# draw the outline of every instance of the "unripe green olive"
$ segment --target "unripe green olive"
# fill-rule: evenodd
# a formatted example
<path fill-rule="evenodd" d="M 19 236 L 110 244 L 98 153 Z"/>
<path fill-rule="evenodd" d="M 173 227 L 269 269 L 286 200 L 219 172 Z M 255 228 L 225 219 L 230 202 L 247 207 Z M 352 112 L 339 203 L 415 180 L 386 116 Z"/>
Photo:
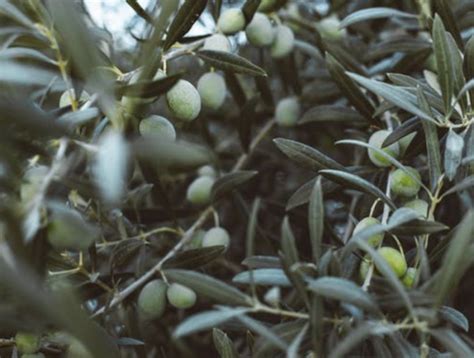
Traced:
<path fill-rule="evenodd" d="M 94 358 L 92 354 L 85 346 L 82 342 L 77 339 L 72 337 L 69 345 L 67 350 L 67 354 L 66 357 L 69 358 Z"/>
<path fill-rule="evenodd" d="M 211 199 L 211 190 L 214 183 L 214 179 L 210 177 L 204 176 L 196 179 L 191 183 L 187 190 L 187 200 L 192 203 L 198 205 L 208 204 Z"/>
<path fill-rule="evenodd" d="M 139 127 L 139 131 L 142 136 L 148 138 L 155 138 L 169 140 L 174 141 L 176 138 L 176 132 L 174 127 L 172 123 L 164 117 L 156 115 L 152 115 L 140 121 Z"/>
<path fill-rule="evenodd" d="M 382 148 L 382 145 L 386 138 L 390 135 L 390 131 L 386 130 L 381 130 L 372 134 L 369 140 L 369 144 L 376 148 L 380 149 L 391 156 L 395 158 L 399 157 L 400 151 L 400 147 L 397 142 L 390 145 L 386 147 Z M 368 155 L 373 164 L 379 167 L 387 167 L 391 165 L 390 161 L 375 151 L 369 148 L 368 151 Z"/>
<path fill-rule="evenodd" d="M 34 353 L 39 350 L 40 346 L 40 338 L 41 337 L 36 334 L 29 333 L 23 332 L 18 332 L 15 337 L 15 342 L 18 352 L 23 353 L 29 354 Z"/>
<path fill-rule="evenodd" d="M 36 352 L 38 353 L 22 354 L 20 358 L 45 358 L 44 354 L 40 352 Z"/>
<path fill-rule="evenodd" d="M 164 312 L 166 305 L 166 296 L 167 286 L 164 281 L 159 279 L 155 279 L 147 283 L 142 289 L 139 295 L 138 300 L 138 308 L 141 318 L 148 320 L 153 320 L 161 317 Z"/>
<path fill-rule="evenodd" d="M 202 244 L 203 247 L 218 246 L 223 246 L 228 247 L 230 243 L 230 237 L 227 231 L 224 229 L 220 227 L 215 227 L 206 232 L 206 233 L 203 239 Z"/>
<path fill-rule="evenodd" d="M 375 225 L 379 225 L 380 221 L 377 219 L 373 217 L 366 217 L 359 222 L 354 229 L 353 235 L 354 234 L 355 235 L 363 230 Z M 376 234 L 370 237 L 367 242 L 372 246 L 378 246 L 382 241 L 384 237 L 384 233 L 382 232 L 383 233 Z"/>
<path fill-rule="evenodd" d="M 221 34 L 215 34 L 211 36 L 206 38 L 204 42 L 203 49 L 206 50 L 217 51 L 226 52 L 230 52 L 231 48 L 231 46 L 227 37 Z"/>
<path fill-rule="evenodd" d="M 168 105 L 172 113 L 179 119 L 186 121 L 192 121 L 199 115 L 201 108 L 201 99 L 198 91 L 191 83 L 185 80 L 179 80 L 166 95 Z"/>
<path fill-rule="evenodd" d="M 20 194 L 21 200 L 25 202 L 31 200 L 37 193 L 45 176 L 47 175 L 48 171 L 48 167 L 41 165 L 31 168 L 26 171 L 24 177 L 23 182 L 20 189 Z"/>
<path fill-rule="evenodd" d="M 406 272 L 404 276 L 402 278 L 402 283 L 408 288 L 412 288 L 414 284 L 417 273 L 417 269 L 413 267 L 409 267 Z"/>
<path fill-rule="evenodd" d="M 247 26 L 245 31 L 247 39 L 251 44 L 255 46 L 260 47 L 270 46 L 273 42 L 275 35 L 275 30 L 271 22 L 267 16 L 256 12 L 251 22 Z"/>
<path fill-rule="evenodd" d="M 59 101 L 59 107 L 64 107 L 72 105 L 71 99 L 73 99 L 77 102 L 85 102 L 90 99 L 90 95 L 85 91 L 81 92 L 79 100 L 76 99 L 75 90 L 71 89 L 62 93 L 62 94 Z"/>
<path fill-rule="evenodd" d="M 167 297 L 170 304 L 177 308 L 184 309 L 190 308 L 195 304 L 196 300 L 196 293 L 192 289 L 180 284 L 174 283 L 169 286 L 167 293 Z"/>
<path fill-rule="evenodd" d="M 403 277 L 407 270 L 407 264 L 405 259 L 403 255 L 397 250 L 391 247 L 380 247 L 377 252 L 381 255 L 391 268 L 398 277 Z M 377 263 L 374 264 L 377 266 Z"/>
<path fill-rule="evenodd" d="M 82 216 L 77 211 L 60 204 L 52 204 L 51 207 L 52 211 L 48 227 L 48 240 L 51 245 L 57 249 L 84 250 L 88 248 L 98 237 L 99 233 L 96 227 L 86 222 Z"/>
<path fill-rule="evenodd" d="M 391 191 L 395 194 L 400 196 L 407 197 L 413 197 L 419 192 L 421 185 L 420 183 L 421 177 L 418 171 L 414 168 L 410 167 L 406 167 L 409 172 L 416 178 L 418 179 L 418 182 L 404 171 L 400 169 L 395 170 L 392 174 L 390 184 Z"/>
<path fill-rule="evenodd" d="M 276 4 L 277 1 L 275 0 L 262 0 L 258 8 L 258 11 L 263 12 L 267 12 L 273 9 Z"/>
<path fill-rule="evenodd" d="M 224 78 L 220 75 L 214 72 L 209 72 L 202 75 L 198 81 L 197 85 L 197 89 L 201 98 L 203 106 L 210 109 L 215 111 L 221 107 L 225 100 L 226 96 L 227 89 L 226 84 Z"/>
<path fill-rule="evenodd" d="M 287 26 L 283 25 L 279 25 L 276 29 L 275 37 L 274 41 L 271 46 L 271 56 L 278 59 L 287 56 L 293 50 L 294 44 L 294 34 L 292 30 Z"/>
<path fill-rule="evenodd" d="M 404 204 L 404 207 L 409 208 L 413 210 L 422 218 L 427 218 L 429 205 L 427 202 L 421 199 L 414 199 Z"/>
<path fill-rule="evenodd" d="M 224 11 L 220 16 L 218 20 L 217 25 L 218 29 L 223 33 L 227 35 L 231 35 L 236 33 L 244 29 L 246 22 L 244 14 L 240 8 L 232 8 Z"/>
<path fill-rule="evenodd" d="M 210 165 L 207 165 L 203 166 L 198 169 L 198 175 L 201 176 L 207 176 L 212 178 L 216 178 L 217 174 L 216 170 L 211 166 Z"/>
<path fill-rule="evenodd" d="M 321 20 L 316 26 L 320 33 L 323 38 L 334 40 L 339 40 L 344 37 L 346 33 L 345 29 L 340 29 L 340 21 L 337 15 L 332 15 Z"/>
<path fill-rule="evenodd" d="M 290 127 L 295 125 L 301 115 L 301 107 L 299 102 L 296 97 L 288 97 L 279 101 L 276 107 L 275 112 L 275 119 L 277 123 L 281 126 Z"/>

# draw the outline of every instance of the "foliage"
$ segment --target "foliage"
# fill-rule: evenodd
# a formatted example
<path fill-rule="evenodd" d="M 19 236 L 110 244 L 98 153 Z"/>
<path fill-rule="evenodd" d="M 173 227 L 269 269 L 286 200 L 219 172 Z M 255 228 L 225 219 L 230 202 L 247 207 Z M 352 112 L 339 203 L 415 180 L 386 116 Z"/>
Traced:
<path fill-rule="evenodd" d="M 40 356 L 133 357 L 219 356 L 224 357 L 473 356 L 474 345 L 469 327 L 474 315 L 468 298 L 473 295 L 474 231 L 474 8 L 470 0 L 343 1 L 249 0 L 237 4 L 213 0 L 159 1 L 144 9 L 136 0 L 126 0 L 145 26 L 132 49 L 115 49 L 112 34 L 95 26 L 79 1 L 0 0 L 0 198 L 0 356 L 36 353 Z M 193 26 L 212 17 L 214 25 L 205 36 L 190 36 Z"/>

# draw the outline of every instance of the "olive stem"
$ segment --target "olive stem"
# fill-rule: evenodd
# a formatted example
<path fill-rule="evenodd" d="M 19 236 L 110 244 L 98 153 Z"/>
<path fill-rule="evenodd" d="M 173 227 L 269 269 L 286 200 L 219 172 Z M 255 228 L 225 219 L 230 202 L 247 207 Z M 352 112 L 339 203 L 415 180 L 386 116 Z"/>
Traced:
<path fill-rule="evenodd" d="M 213 206 L 208 206 L 200 215 L 198 218 L 184 234 L 180 240 L 165 256 L 160 259 L 156 265 L 147 271 L 140 277 L 121 291 L 117 293 L 107 306 L 104 306 L 95 312 L 92 316 L 92 318 L 102 314 L 107 310 L 119 304 L 137 289 L 154 276 L 157 272 L 161 271 L 163 265 L 186 245 L 192 238 L 194 233 L 198 229 L 207 221 L 208 217 L 213 213 Z M 275 124 L 275 120 L 269 120 L 254 139 L 251 144 L 248 152 L 241 155 L 234 166 L 231 172 L 235 172 L 241 169 L 245 165 L 251 154 L 259 144 L 271 130 Z"/>

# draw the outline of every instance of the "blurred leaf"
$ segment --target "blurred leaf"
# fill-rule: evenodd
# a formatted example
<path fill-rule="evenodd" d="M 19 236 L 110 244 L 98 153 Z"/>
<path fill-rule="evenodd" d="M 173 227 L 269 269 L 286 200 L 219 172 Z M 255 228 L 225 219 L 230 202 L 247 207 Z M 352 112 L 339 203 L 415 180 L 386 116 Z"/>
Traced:
<path fill-rule="evenodd" d="M 232 342 L 224 332 L 220 329 L 214 328 L 213 331 L 213 339 L 214 345 L 219 354 L 220 358 L 238 358 L 239 356 Z"/>
<path fill-rule="evenodd" d="M 171 89 L 181 77 L 181 73 L 169 76 L 151 81 L 146 81 L 124 85 L 121 85 L 116 88 L 116 95 L 119 96 L 135 97 L 140 98 L 153 98 L 161 95 L 165 93 Z"/>
<path fill-rule="evenodd" d="M 444 156 L 444 168 L 446 176 L 449 180 L 453 180 L 461 163 L 464 145 L 464 139 L 461 135 L 457 134 L 454 130 L 450 129 L 448 135 L 446 142 L 446 146 Z"/>
<path fill-rule="evenodd" d="M 250 309 L 246 308 L 227 308 L 224 310 L 218 310 L 208 311 L 196 314 L 189 317 L 179 324 L 176 328 L 173 335 L 176 337 L 183 337 L 196 332 L 213 328 L 224 322 L 236 317 L 242 315 Z"/>
<path fill-rule="evenodd" d="M 212 196 L 214 200 L 216 200 L 236 189 L 237 187 L 251 179 L 259 173 L 256 171 L 236 171 L 238 172 L 233 172 L 225 175 L 217 180 L 213 185 L 212 190 Z"/>
<path fill-rule="evenodd" d="M 461 181 L 445 192 L 443 193 L 443 197 L 457 192 L 463 191 L 470 188 L 474 186 L 474 176 L 469 176 Z"/>
<path fill-rule="evenodd" d="M 351 188 L 357 190 L 370 194 L 380 199 L 392 208 L 396 210 L 396 207 L 392 200 L 383 193 L 380 189 L 376 187 L 371 183 L 356 175 L 349 173 L 337 170 L 324 169 L 319 171 L 321 175 L 331 180 L 340 184 Z"/>
<path fill-rule="evenodd" d="M 351 281 L 342 278 L 334 277 L 323 277 L 316 279 L 308 279 L 308 289 L 323 297 L 353 304 L 369 311 L 377 311 L 377 305 L 369 294 L 361 289 L 361 288 Z"/>
<path fill-rule="evenodd" d="M 262 336 L 267 340 L 276 346 L 285 351 L 287 350 L 288 346 L 283 340 L 268 327 L 264 325 L 260 322 L 256 320 L 245 315 L 242 315 L 235 317 L 240 321 L 248 328 L 253 331 Z"/>
<path fill-rule="evenodd" d="M 169 280 L 186 286 L 194 290 L 199 295 L 205 296 L 212 300 L 226 304 L 230 304 L 248 306 L 252 306 L 252 299 L 240 291 L 233 287 L 228 285 L 222 281 L 218 280 L 207 275 L 192 271 L 174 269 L 172 270 L 165 270 L 164 273 Z"/>
<path fill-rule="evenodd" d="M 437 329 L 431 329 L 430 332 L 433 337 L 438 341 L 450 352 L 455 356 L 460 357 L 468 357 L 473 355 L 474 353 L 467 343 L 462 340 L 458 335 L 451 330 L 442 328 Z"/>
<path fill-rule="evenodd" d="M 191 28 L 196 21 L 197 21 L 204 10 L 206 8 L 207 0 L 187 0 L 180 6 L 179 10 L 169 28 L 167 36 L 165 41 L 163 47 L 165 51 L 169 49 L 175 42 L 180 40 Z"/>
<path fill-rule="evenodd" d="M 11 83 L 26 85 L 36 85 L 47 86 L 53 79 L 57 74 L 51 71 L 29 65 L 25 65 L 21 64 L 8 60 L 0 60 L 0 81 L 4 82 Z"/>
<path fill-rule="evenodd" d="M 399 226 L 389 231 L 395 235 L 412 235 L 433 234 L 439 232 L 444 231 L 449 229 L 449 227 L 441 223 L 435 221 L 415 220 L 405 224 Z"/>
<path fill-rule="evenodd" d="M 135 13 L 146 21 L 151 24 L 153 23 L 153 20 L 150 16 L 141 6 L 138 2 L 137 0 L 126 0 L 126 2 L 135 12 Z"/>
<path fill-rule="evenodd" d="M 440 307 L 439 312 L 440 316 L 445 320 L 451 322 L 451 323 L 467 332 L 469 331 L 469 322 L 465 315 L 453 308 L 448 306 L 444 306 Z"/>
<path fill-rule="evenodd" d="M 309 324 L 306 324 L 297 336 L 293 340 L 288 348 L 287 353 L 287 358 L 297 358 L 299 357 L 298 352 L 305 336 L 309 328 Z"/>
<path fill-rule="evenodd" d="M 392 8 L 384 7 L 375 7 L 373 8 L 365 9 L 357 11 L 349 15 L 342 20 L 339 26 L 341 27 L 347 27 L 356 23 L 369 20 L 384 18 L 391 18 L 396 17 L 416 19 L 418 15 L 408 13 L 398 10 Z"/>
<path fill-rule="evenodd" d="M 472 264 L 472 258 L 466 255 L 470 252 L 466 249 L 471 245 L 474 238 L 474 211 L 469 211 L 465 216 L 457 228 L 453 239 L 450 241 L 448 249 L 444 255 L 442 264 L 439 270 L 440 273 L 433 288 L 436 296 L 436 305 L 441 306 L 452 292 L 453 289 L 457 286 L 468 265 Z"/>
<path fill-rule="evenodd" d="M 465 72 L 466 74 L 466 79 L 469 81 L 473 79 L 474 79 L 474 37 L 471 36 L 471 37 L 467 43 L 466 42 L 464 57 L 464 64 L 463 62 Z M 474 101 L 474 89 L 470 89 L 470 95 L 471 103 L 473 103 Z"/>
<path fill-rule="evenodd" d="M 212 161 L 211 153 L 207 148 L 194 144 L 183 141 L 176 141 L 162 140 L 158 141 L 147 138 L 141 138 L 135 141 L 134 146 L 136 155 L 141 158 L 160 169 L 171 169 L 176 170 L 197 168 Z"/>
<path fill-rule="evenodd" d="M 245 271 L 241 272 L 235 276 L 232 281 L 236 283 L 249 284 L 253 281 L 256 285 L 269 286 L 275 286 L 290 287 L 292 286 L 290 281 L 282 269 L 274 268 L 264 268 L 251 271 Z"/>
<path fill-rule="evenodd" d="M 274 107 L 274 101 L 272 91 L 269 84 L 268 77 L 258 76 L 254 77 L 254 78 L 256 85 L 261 97 L 266 105 L 270 107 Z"/>
<path fill-rule="evenodd" d="M 368 122 L 374 125 L 378 125 L 378 120 L 373 118 L 374 109 L 373 106 L 367 97 L 357 86 L 351 78 L 346 75 L 344 67 L 330 54 L 326 52 L 326 65 L 332 77 L 339 88 L 349 101 L 364 117 Z"/>
<path fill-rule="evenodd" d="M 239 106 L 239 107 L 243 107 L 246 103 L 247 102 L 247 98 L 245 93 L 240 82 L 236 75 L 236 74 L 231 71 L 224 71 L 224 73 L 225 81 L 229 91 L 236 102 Z"/>
<path fill-rule="evenodd" d="M 330 353 L 329 358 L 335 358 L 344 357 L 351 352 L 351 350 L 364 341 L 369 337 L 374 335 L 378 336 L 382 336 L 391 332 L 395 330 L 395 328 L 389 325 L 376 322 L 367 321 L 360 324 L 350 331 L 344 338 Z"/>
<path fill-rule="evenodd" d="M 244 265 L 250 268 L 277 268 L 281 267 L 281 264 L 279 258 L 275 256 L 253 256 L 245 258 L 242 262 L 242 265 Z"/>
<path fill-rule="evenodd" d="M 246 20 L 246 24 L 249 24 L 252 20 L 262 0 L 246 0 L 242 7 L 242 11 Z"/>
<path fill-rule="evenodd" d="M 240 115 L 236 117 L 236 125 L 238 132 L 241 145 L 244 151 L 248 152 L 251 141 L 252 127 L 256 119 L 256 109 L 259 102 L 259 96 L 250 98 L 250 100 L 246 101 L 241 110 Z"/>
<path fill-rule="evenodd" d="M 340 124 L 348 124 L 354 126 L 358 125 L 362 126 L 367 125 L 367 120 L 359 113 L 350 108 L 337 105 L 320 105 L 311 108 L 307 111 L 306 111 L 298 122 L 298 125 L 301 125 L 309 123 Z"/>
<path fill-rule="evenodd" d="M 224 71 L 230 71 L 236 73 L 241 73 L 250 75 L 255 76 L 267 76 L 266 72 L 261 68 L 255 65 L 246 59 L 237 55 L 222 51 L 200 50 L 195 54 L 200 58 L 205 61 L 208 65 Z"/>
<path fill-rule="evenodd" d="M 167 261 L 163 266 L 164 269 L 174 268 L 187 269 L 195 269 L 199 267 L 203 266 L 213 261 L 222 255 L 225 250 L 225 246 L 212 246 L 210 247 L 205 247 L 194 249 L 189 249 L 184 251 L 177 254 L 172 258 Z"/>
<path fill-rule="evenodd" d="M 47 63 L 51 65 L 56 66 L 56 62 L 48 57 L 40 51 L 28 48 L 15 47 L 13 48 L 8 48 L 0 51 L 0 59 L 5 60 L 21 58 L 30 59 L 41 61 Z"/>
<path fill-rule="evenodd" d="M 292 160 L 306 168 L 316 171 L 322 168 L 326 169 L 327 168 L 344 171 L 345 169 L 342 165 L 327 156 L 316 149 L 302 143 L 287 139 L 281 138 L 277 138 L 272 140 L 282 152 Z"/>
<path fill-rule="evenodd" d="M 12 19 L 20 24 L 24 25 L 26 27 L 34 29 L 35 28 L 35 24 L 16 7 L 9 1 L 7 0 L 0 0 L 0 14 L 5 15 Z"/>
<path fill-rule="evenodd" d="M 316 181 L 310 198 L 308 210 L 308 221 L 311 243 L 313 258 L 314 262 L 319 262 L 320 257 L 322 253 L 322 244 L 324 228 L 324 210 L 323 193 L 321 183 L 321 177 L 318 177 Z"/>
<path fill-rule="evenodd" d="M 69 112 L 59 117 L 57 121 L 63 125 L 67 126 L 71 132 L 78 127 L 88 123 L 94 119 L 100 116 L 100 112 L 98 108 L 89 108 L 73 112 Z"/>

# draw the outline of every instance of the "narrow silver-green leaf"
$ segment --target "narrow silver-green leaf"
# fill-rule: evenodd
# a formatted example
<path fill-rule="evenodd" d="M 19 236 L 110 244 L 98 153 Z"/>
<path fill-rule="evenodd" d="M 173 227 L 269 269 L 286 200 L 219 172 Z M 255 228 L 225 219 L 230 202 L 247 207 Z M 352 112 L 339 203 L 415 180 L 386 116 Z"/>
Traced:
<path fill-rule="evenodd" d="M 320 257 L 322 253 L 322 244 L 324 225 L 324 212 L 323 193 L 321 183 L 321 177 L 318 177 L 313 188 L 310 199 L 309 203 L 308 212 L 308 221 L 311 243 L 313 258 L 314 262 L 318 262 Z"/>
<path fill-rule="evenodd" d="M 236 283 L 246 284 L 250 284 L 253 280 L 256 285 L 269 286 L 274 286 L 291 287 L 291 283 L 285 273 L 282 269 L 274 268 L 263 268 L 250 271 L 245 271 L 241 272 L 235 276 L 232 281 Z"/>
<path fill-rule="evenodd" d="M 198 57 L 204 61 L 211 66 L 224 71 L 227 71 L 246 74 L 254 76 L 267 76 L 266 72 L 261 68 L 248 60 L 240 56 L 226 52 L 219 51 L 205 50 L 201 50 L 196 53 Z"/>
<path fill-rule="evenodd" d="M 366 9 L 360 10 L 353 13 L 344 18 L 341 22 L 340 27 L 345 27 L 364 21 L 383 18 L 391 18 L 396 17 L 416 19 L 417 15 L 404 12 L 393 8 L 383 7 L 374 7 Z"/>
<path fill-rule="evenodd" d="M 240 358 L 232 342 L 228 336 L 220 329 L 214 328 L 213 331 L 213 339 L 214 345 L 219 354 L 220 358 Z"/>

